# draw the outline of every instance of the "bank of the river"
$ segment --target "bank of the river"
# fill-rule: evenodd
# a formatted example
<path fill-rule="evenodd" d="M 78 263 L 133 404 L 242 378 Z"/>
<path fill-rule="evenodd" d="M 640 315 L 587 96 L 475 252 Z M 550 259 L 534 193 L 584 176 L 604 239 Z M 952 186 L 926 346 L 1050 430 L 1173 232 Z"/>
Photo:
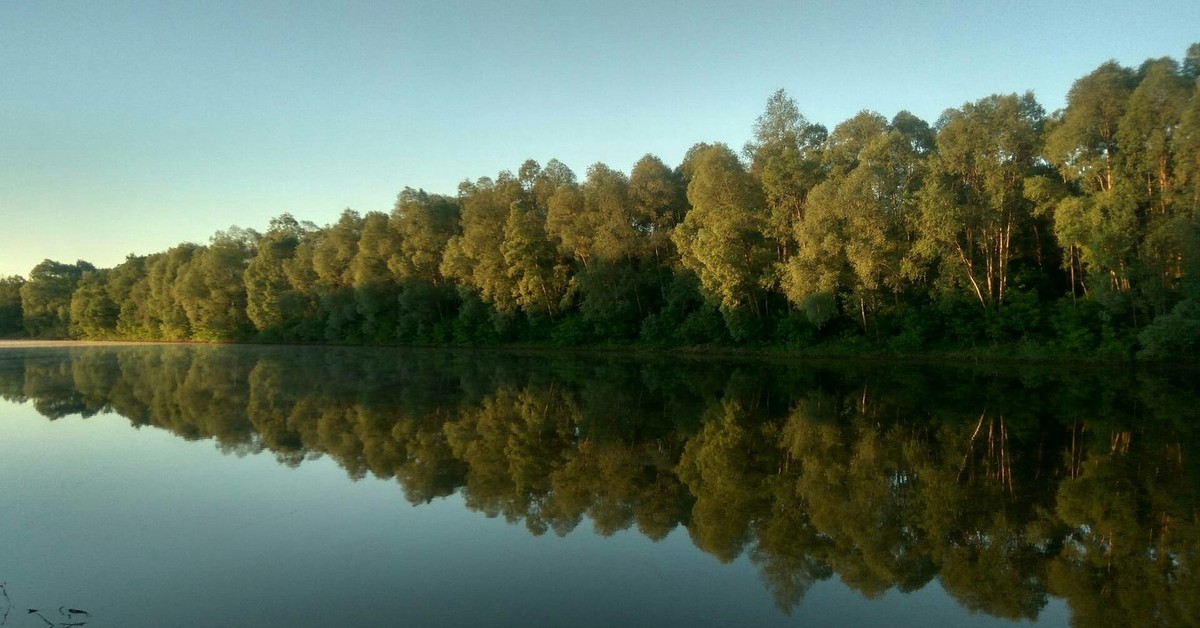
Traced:
<path fill-rule="evenodd" d="M 1031 347 L 986 347 L 908 352 L 894 352 L 872 347 L 819 346 L 811 347 L 757 347 L 753 348 L 706 345 L 671 347 L 644 345 L 604 345 L 562 346 L 526 343 L 473 345 L 455 344 L 387 344 L 301 343 L 172 341 L 0 339 L 0 348 L 25 348 L 182 345 L 322 346 L 348 346 L 464 350 L 527 353 L 586 354 L 614 354 L 700 358 L 744 358 L 779 360 L 864 361 L 937 364 L 956 363 L 1037 364 L 1063 364 L 1100 367 L 1126 364 L 1197 365 L 1194 359 L 1170 360 L 1139 360 L 1130 355 L 1096 355 L 1086 356 L 1056 353 Z"/>
<path fill-rule="evenodd" d="M 163 344 L 174 344 L 145 341 L 104 341 L 82 340 L 52 340 L 30 339 L 0 339 L 0 349 L 7 348 L 34 348 L 57 347 L 88 346 L 137 346 Z"/>

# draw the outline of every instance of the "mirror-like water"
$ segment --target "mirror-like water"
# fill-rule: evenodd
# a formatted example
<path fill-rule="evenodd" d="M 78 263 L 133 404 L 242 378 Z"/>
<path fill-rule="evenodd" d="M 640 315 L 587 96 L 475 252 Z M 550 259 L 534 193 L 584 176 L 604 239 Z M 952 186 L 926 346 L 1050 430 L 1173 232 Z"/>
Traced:
<path fill-rule="evenodd" d="M 1200 530 L 1197 506 L 1200 398 L 1191 373 L 1039 368 L 837 364 L 383 349 L 169 346 L 0 349 L 0 584 L 0 626 L 86 623 L 90 626 L 514 625 L 1005 625 L 1015 621 L 1052 625 L 1194 625 L 1200 621 Z"/>

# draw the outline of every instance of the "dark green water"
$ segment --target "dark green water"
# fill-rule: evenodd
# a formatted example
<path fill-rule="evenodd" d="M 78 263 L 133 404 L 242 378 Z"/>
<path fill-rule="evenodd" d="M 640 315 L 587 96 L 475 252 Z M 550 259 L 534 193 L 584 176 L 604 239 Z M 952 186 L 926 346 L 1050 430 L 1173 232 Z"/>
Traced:
<path fill-rule="evenodd" d="M 874 625 L 1200 625 L 1200 512 L 1200 397 L 1194 372 L 862 364 L 337 348 L 158 346 L 0 350 L 0 625 L 17 627 L 88 621 L 87 626 Z"/>

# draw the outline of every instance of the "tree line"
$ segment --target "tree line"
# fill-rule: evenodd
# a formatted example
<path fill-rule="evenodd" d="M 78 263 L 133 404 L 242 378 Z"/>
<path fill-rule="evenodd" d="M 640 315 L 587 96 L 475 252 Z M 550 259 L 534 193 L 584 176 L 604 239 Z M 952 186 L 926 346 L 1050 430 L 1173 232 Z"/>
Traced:
<path fill-rule="evenodd" d="M 675 168 L 648 154 L 626 173 L 597 162 L 580 179 L 566 164 L 528 160 L 514 171 L 462 182 L 455 197 L 404 187 L 391 212 L 346 212 L 323 228 L 281 214 L 262 232 L 237 227 L 215 234 L 207 244 L 185 243 L 105 269 L 45 260 L 24 277 L 0 278 L 0 334 L 50 338 L 458 344 L 510 343 L 782 346 L 899 351 L 988 347 L 1086 355 L 1165 357 L 1196 353 L 1200 343 L 1200 43 L 1181 61 L 1151 58 L 1135 69 L 1109 61 L 1072 84 L 1065 109 L 1047 114 L 1031 93 L 994 95 L 947 110 L 932 125 L 905 111 L 890 118 L 865 110 L 830 130 L 807 120 L 784 90 L 772 95 L 741 152 L 721 143 L 696 143 Z"/>
<path fill-rule="evenodd" d="M 468 508 L 542 534 L 568 535 L 587 522 L 601 536 L 632 529 L 656 541 L 684 529 L 697 548 L 727 563 L 745 555 L 756 565 L 778 606 L 786 612 L 801 603 L 813 584 L 834 577 L 866 597 L 920 589 L 935 580 L 967 609 L 1013 620 L 1037 620 L 1052 596 L 1066 599 L 1074 626 L 1189 626 L 1200 611 L 1200 512 L 1196 507 L 1200 438 L 1195 374 L 1174 368 L 1161 373 L 1100 370 L 895 367 L 871 363 L 804 364 L 611 356 L 517 355 L 436 350 L 382 351 L 368 348 L 157 346 L 10 352 L 0 368 L 0 399 L 29 403 L 50 419 L 115 411 L 137 426 L 157 427 L 191 440 L 209 439 L 231 454 L 271 453 L 288 466 L 329 455 L 352 477 L 391 478 L 414 506 L 458 493 Z"/>

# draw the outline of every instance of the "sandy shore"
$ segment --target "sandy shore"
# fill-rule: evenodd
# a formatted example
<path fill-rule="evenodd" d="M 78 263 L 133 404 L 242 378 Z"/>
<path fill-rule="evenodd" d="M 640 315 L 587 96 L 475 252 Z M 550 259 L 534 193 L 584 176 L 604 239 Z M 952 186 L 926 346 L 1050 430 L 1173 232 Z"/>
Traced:
<path fill-rule="evenodd" d="M 141 341 L 89 341 L 67 340 L 6 340 L 0 339 L 0 349 L 13 348 L 71 347 L 102 346 L 138 346 L 168 344 L 173 343 L 165 343 Z"/>

